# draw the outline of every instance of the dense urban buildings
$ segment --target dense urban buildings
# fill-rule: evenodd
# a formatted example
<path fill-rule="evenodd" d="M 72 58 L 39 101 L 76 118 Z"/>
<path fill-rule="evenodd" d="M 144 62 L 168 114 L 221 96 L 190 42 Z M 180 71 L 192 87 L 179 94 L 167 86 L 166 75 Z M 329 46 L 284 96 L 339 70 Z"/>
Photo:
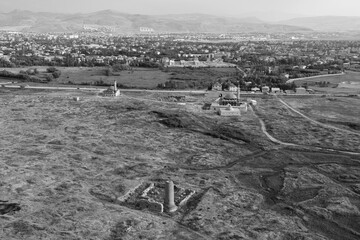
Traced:
<path fill-rule="evenodd" d="M 0 67 L 52 66 L 75 67 L 89 67 L 100 66 L 109 67 L 117 65 L 125 69 L 136 67 L 158 68 L 164 71 L 168 68 L 236 68 L 237 72 L 230 82 L 221 81 L 222 89 L 227 88 L 232 84 L 240 84 L 242 89 L 250 89 L 256 87 L 269 86 L 286 90 L 285 82 L 289 79 L 344 72 L 348 69 L 356 70 L 360 68 L 360 42 L 356 41 L 334 40 L 315 40 L 319 38 L 326 39 L 325 33 L 300 34 L 290 33 L 273 34 L 249 33 L 240 34 L 190 33 L 154 33 L 123 35 L 114 35 L 108 32 L 89 32 L 84 30 L 84 32 L 55 34 L 56 33 L 41 34 L 13 32 L 1 32 L 0 37 Z M 158 87 L 165 88 L 184 88 L 179 84 L 168 83 Z M 199 87 L 205 88 L 216 83 L 208 82 Z"/>

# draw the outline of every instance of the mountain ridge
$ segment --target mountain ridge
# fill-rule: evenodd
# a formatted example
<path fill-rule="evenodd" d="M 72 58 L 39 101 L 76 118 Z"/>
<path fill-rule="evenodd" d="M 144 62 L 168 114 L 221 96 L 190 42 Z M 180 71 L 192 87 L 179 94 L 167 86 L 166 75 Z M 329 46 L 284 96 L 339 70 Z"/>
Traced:
<path fill-rule="evenodd" d="M 207 14 L 200 14 L 196 13 L 184 14 L 152 15 L 134 14 L 120 12 L 108 9 L 90 13 L 75 13 L 70 14 L 43 12 L 36 12 L 17 10 L 7 13 L 0 13 L 0 28 L 9 27 L 17 28 L 21 31 L 26 32 L 66 32 L 79 31 L 86 25 L 97 27 L 110 27 L 114 29 L 118 32 L 139 32 L 139 27 L 145 27 L 152 28 L 157 32 L 212 32 L 216 33 L 233 32 L 285 32 L 312 31 L 311 29 L 302 27 L 268 23 L 254 17 L 237 18 L 231 17 L 224 17 Z"/>
<path fill-rule="evenodd" d="M 284 24 L 301 27 L 313 29 L 314 31 L 335 32 L 358 31 L 360 31 L 360 17 L 356 16 L 317 16 L 315 17 L 306 17 L 294 18 L 282 21 L 276 22 L 279 24 Z"/>

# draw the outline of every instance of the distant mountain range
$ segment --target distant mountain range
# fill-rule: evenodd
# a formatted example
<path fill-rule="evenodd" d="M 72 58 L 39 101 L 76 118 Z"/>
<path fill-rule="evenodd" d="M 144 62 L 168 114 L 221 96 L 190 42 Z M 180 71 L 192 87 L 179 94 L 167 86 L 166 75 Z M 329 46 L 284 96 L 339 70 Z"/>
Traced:
<path fill-rule="evenodd" d="M 114 28 L 116 32 L 139 32 L 140 27 L 152 28 L 157 32 L 224 32 L 288 32 L 311 31 L 311 29 L 295 26 L 289 26 L 282 24 L 274 24 L 262 22 L 258 19 L 250 17 L 246 18 L 231 18 L 202 14 L 187 14 L 165 15 L 149 15 L 129 14 L 108 10 L 91 13 L 67 14 L 41 12 L 21 11 L 17 10 L 7 13 L 0 13 L 0 29 L 29 32 L 64 32 L 77 31 L 82 29 L 84 25 L 96 28 L 107 27 Z"/>
<path fill-rule="evenodd" d="M 322 16 L 320 17 L 314 17 L 296 18 L 288 20 L 277 22 L 280 24 L 284 24 L 288 25 L 301 27 L 308 28 L 312 29 L 316 31 L 338 32 L 349 31 L 355 31 L 360 32 L 360 17 L 355 17 L 333 16 Z"/>
<path fill-rule="evenodd" d="M 84 25 L 93 28 L 109 28 L 113 29 L 117 32 L 130 33 L 139 32 L 140 27 L 152 28 L 156 32 L 212 32 L 216 33 L 233 32 L 307 32 L 315 30 L 318 31 L 343 31 L 360 30 L 360 17 L 325 17 L 299 18 L 273 23 L 264 22 L 254 17 L 239 18 L 231 17 L 224 17 L 202 14 L 185 14 L 163 15 L 150 15 L 130 14 L 107 10 L 90 13 L 66 14 L 56 13 L 40 12 L 22 11 L 16 10 L 8 13 L 0 13 L 0 30 L 8 30 L 28 32 L 70 32 L 82 30 Z"/>

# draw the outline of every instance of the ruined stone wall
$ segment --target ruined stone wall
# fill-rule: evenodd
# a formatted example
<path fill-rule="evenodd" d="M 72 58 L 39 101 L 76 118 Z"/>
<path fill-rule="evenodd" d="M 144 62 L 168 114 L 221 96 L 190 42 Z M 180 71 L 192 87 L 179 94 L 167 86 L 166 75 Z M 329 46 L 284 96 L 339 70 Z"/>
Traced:
<path fill-rule="evenodd" d="M 146 209 L 150 211 L 158 213 L 162 213 L 164 208 L 162 203 L 145 199 L 139 199 L 141 200 L 137 200 L 135 204 L 135 208 L 139 210 L 146 210 Z"/>

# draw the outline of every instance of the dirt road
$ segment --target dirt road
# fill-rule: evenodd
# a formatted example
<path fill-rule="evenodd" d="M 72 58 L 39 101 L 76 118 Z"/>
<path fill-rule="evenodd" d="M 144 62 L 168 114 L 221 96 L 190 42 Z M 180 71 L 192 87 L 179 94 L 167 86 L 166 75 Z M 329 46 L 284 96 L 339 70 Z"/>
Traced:
<path fill-rule="evenodd" d="M 281 99 L 278 98 L 279 101 L 285 106 L 294 112 L 298 114 L 307 120 L 312 122 L 323 127 L 332 129 L 343 132 L 353 134 L 360 136 L 360 133 L 355 132 L 348 130 L 340 128 L 330 125 L 325 124 L 317 121 L 305 115 L 292 107 Z"/>
<path fill-rule="evenodd" d="M 307 149 L 311 150 L 332 152 L 334 153 L 336 152 L 346 154 L 356 155 L 360 155 L 360 153 L 357 152 L 343 151 L 335 149 L 328 148 L 318 147 L 307 145 L 303 145 L 291 143 L 283 142 L 275 138 L 268 133 L 264 122 L 263 121 L 256 113 L 250 105 L 250 108 L 249 108 L 257 117 L 261 125 L 261 129 L 268 139 L 273 142 L 284 146 L 296 147 L 304 149 L 304 148 Z M 350 131 L 349 131 L 347 132 L 354 133 Z M 308 118 L 306 118 L 310 120 L 312 119 Z M 340 129 L 346 131 L 348 130 Z M 314 120 L 313 120 L 313 121 L 317 122 Z M 323 123 L 318 123 L 321 124 Z"/>

